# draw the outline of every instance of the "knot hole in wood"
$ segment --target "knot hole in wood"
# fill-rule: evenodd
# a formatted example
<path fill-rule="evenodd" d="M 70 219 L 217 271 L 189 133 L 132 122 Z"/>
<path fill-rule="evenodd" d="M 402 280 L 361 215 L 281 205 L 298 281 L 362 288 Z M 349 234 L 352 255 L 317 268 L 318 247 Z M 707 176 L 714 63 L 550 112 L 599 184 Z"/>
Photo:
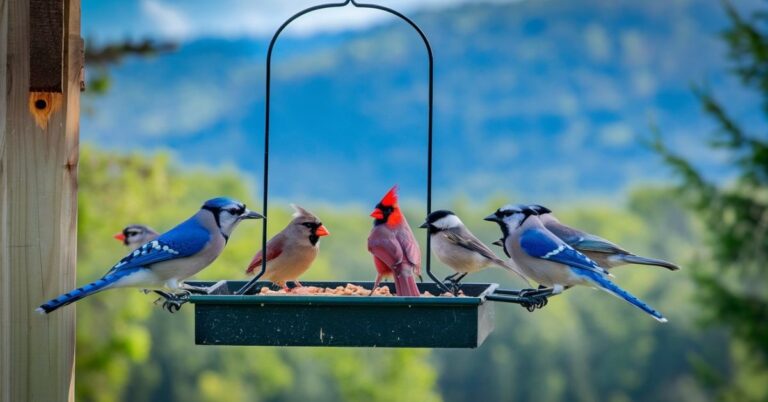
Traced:
<path fill-rule="evenodd" d="M 61 93 L 53 92 L 30 92 L 29 99 L 29 110 L 34 117 L 37 125 L 42 129 L 46 129 L 51 116 L 60 107 L 63 97 Z"/>

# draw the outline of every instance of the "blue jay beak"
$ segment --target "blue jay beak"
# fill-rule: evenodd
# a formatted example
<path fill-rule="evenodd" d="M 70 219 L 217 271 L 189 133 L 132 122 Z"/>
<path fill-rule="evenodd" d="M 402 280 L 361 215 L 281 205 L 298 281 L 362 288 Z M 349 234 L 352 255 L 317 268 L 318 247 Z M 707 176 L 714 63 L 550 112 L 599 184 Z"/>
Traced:
<path fill-rule="evenodd" d="M 253 211 L 246 209 L 246 210 L 240 217 L 240 219 L 264 219 L 263 215 L 260 214 L 254 211 Z"/>
<path fill-rule="evenodd" d="M 485 221 L 497 222 L 501 222 L 500 218 L 494 213 L 493 213 L 484 218 Z"/>
<path fill-rule="evenodd" d="M 424 229 L 425 229 L 429 227 L 429 226 L 428 222 L 425 222 L 418 227 Z"/>

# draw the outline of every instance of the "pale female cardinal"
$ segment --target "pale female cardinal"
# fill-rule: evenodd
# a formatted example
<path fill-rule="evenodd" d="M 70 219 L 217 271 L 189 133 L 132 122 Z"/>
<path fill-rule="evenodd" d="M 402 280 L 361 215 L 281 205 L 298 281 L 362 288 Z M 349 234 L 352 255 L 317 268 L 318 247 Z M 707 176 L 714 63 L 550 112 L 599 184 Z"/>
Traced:
<path fill-rule="evenodd" d="M 286 227 L 267 242 L 267 259 L 266 270 L 263 277 L 287 290 L 286 282 L 291 281 L 298 286 L 302 286 L 298 280 L 301 275 L 306 272 L 318 254 L 320 237 L 326 236 L 330 234 L 320 220 L 310 212 L 296 205 L 291 204 L 294 210 L 293 219 Z M 261 249 L 254 257 L 247 269 L 246 274 L 253 275 L 261 269 L 263 254 Z"/>
<path fill-rule="evenodd" d="M 374 226 L 368 238 L 368 249 L 373 255 L 374 262 L 378 273 L 372 290 L 376 289 L 384 277 L 393 276 L 397 296 L 416 296 L 420 295 L 415 279 L 420 273 L 421 256 L 419 246 L 414 237 L 413 233 L 399 207 L 396 191 L 398 186 L 393 186 L 378 204 L 370 216 L 374 218 Z"/>
<path fill-rule="evenodd" d="M 138 224 L 127 225 L 121 232 L 116 233 L 113 237 L 117 240 L 122 242 L 126 246 L 132 250 L 134 250 L 143 245 L 157 238 L 159 234 L 151 228 L 147 226 Z"/>

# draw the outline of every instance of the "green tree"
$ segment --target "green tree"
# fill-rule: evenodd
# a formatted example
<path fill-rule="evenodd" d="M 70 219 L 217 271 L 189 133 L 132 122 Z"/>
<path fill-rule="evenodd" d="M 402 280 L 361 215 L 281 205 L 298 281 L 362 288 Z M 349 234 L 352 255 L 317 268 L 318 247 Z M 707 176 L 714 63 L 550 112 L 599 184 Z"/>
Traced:
<path fill-rule="evenodd" d="M 695 92 L 704 110 L 716 123 L 717 129 L 711 136 L 710 147 L 730 157 L 736 178 L 724 183 L 707 178 L 689 161 L 667 146 L 657 137 L 653 146 L 680 177 L 679 189 L 690 207 L 705 224 L 708 250 L 701 252 L 693 268 L 697 299 L 707 322 L 728 327 L 736 341 L 731 344 L 731 369 L 700 365 L 701 374 L 724 400 L 766 400 L 768 396 L 768 275 L 765 264 L 768 253 L 768 144 L 763 127 L 746 126 L 736 121 L 711 91 L 696 87 Z M 768 17 L 765 11 L 755 12 L 748 18 L 741 15 L 727 1 L 724 6 L 731 25 L 721 35 L 727 46 L 734 73 L 745 87 L 757 93 L 761 98 L 762 111 L 768 116 Z"/>
<path fill-rule="evenodd" d="M 195 346 L 192 305 L 172 316 L 151 302 L 157 298 L 134 289 L 119 289 L 95 295 L 77 304 L 76 400 L 83 401 L 286 401 L 302 399 L 316 401 L 387 401 L 397 394 L 402 401 L 438 402 L 440 398 L 436 391 L 436 371 L 429 362 L 430 352 L 423 350 L 276 348 Z M 99 278 L 127 250 L 111 236 L 129 223 L 148 223 L 161 232 L 167 230 L 196 211 L 203 200 L 220 195 L 235 197 L 258 209 L 241 177 L 232 171 L 212 172 L 183 170 L 175 167 L 166 155 L 143 156 L 108 153 L 87 146 L 82 149 L 79 173 L 78 282 L 85 283 Z M 345 227 L 324 243 L 323 250 L 306 279 L 370 279 L 374 272 L 364 241 L 371 222 L 363 210 L 350 214 L 348 210 L 330 210 L 308 206 L 331 228 Z M 200 280 L 242 279 L 244 268 L 260 244 L 260 224 L 243 224 L 238 229 L 217 261 L 199 275 Z M 270 233 L 276 233 L 291 219 L 288 203 L 278 201 L 270 209 Z"/>

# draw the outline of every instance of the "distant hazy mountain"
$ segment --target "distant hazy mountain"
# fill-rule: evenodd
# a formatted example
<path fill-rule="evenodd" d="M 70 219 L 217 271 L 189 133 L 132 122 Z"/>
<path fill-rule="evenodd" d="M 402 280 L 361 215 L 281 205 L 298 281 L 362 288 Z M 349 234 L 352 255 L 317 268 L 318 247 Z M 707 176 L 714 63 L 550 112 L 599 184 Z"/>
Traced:
<path fill-rule="evenodd" d="M 726 22 L 719 2 L 707 0 L 648 1 L 622 0 L 533 0 L 509 5 L 473 5 L 412 16 L 430 38 L 435 58 L 435 190 L 438 196 L 470 192 L 482 197 L 505 193 L 517 200 L 556 200 L 564 197 L 615 196 L 637 181 L 663 181 L 667 171 L 643 145 L 653 123 L 687 154 L 696 158 L 712 174 L 723 176 L 717 157 L 707 152 L 700 138 L 714 127 L 703 115 L 690 90 L 691 84 L 704 83 L 727 101 L 737 118 L 758 122 L 756 104 L 726 74 L 725 52 L 716 35 Z M 396 181 L 411 198 L 421 196 L 426 178 L 426 53 L 417 35 L 404 24 L 395 22 L 365 31 L 303 38 L 288 37 L 279 41 L 275 55 L 272 113 L 271 194 L 286 197 L 372 202 Z M 89 111 L 82 120 L 82 138 L 110 148 L 149 151 L 171 149 L 185 164 L 235 167 L 261 175 L 264 122 L 264 62 L 268 38 L 229 41 L 213 39 L 184 44 L 177 53 L 150 59 L 132 59 L 110 71 L 115 84 L 107 95 L 86 100 Z"/>

